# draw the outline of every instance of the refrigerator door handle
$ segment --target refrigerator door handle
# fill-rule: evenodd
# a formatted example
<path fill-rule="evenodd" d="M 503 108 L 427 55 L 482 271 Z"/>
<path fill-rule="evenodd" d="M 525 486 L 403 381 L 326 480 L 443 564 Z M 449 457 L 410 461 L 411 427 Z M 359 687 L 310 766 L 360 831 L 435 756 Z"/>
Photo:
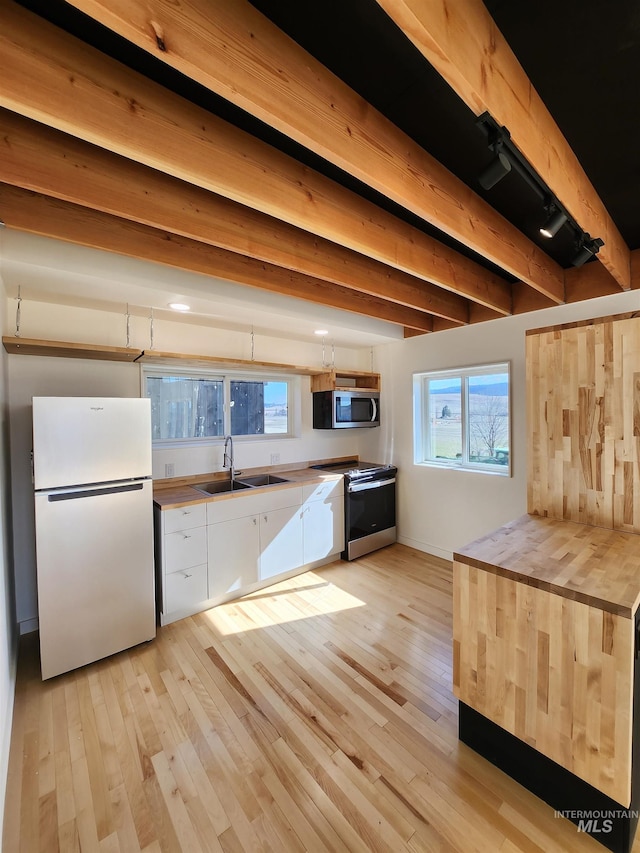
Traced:
<path fill-rule="evenodd" d="M 77 499 L 95 496 L 109 495 L 140 490 L 143 488 L 143 483 L 139 482 L 130 484 L 89 489 L 78 489 L 48 494 L 48 501 L 51 502 Z"/>

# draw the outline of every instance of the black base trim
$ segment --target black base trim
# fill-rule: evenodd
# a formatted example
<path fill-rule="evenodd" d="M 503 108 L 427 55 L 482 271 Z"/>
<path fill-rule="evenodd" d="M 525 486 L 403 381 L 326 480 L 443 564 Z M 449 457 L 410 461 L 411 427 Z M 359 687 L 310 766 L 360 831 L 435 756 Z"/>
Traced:
<path fill-rule="evenodd" d="M 578 826 L 578 831 L 589 834 L 614 853 L 630 853 L 638 821 L 638 796 L 636 792 L 628 809 L 624 807 L 465 704 L 459 702 L 459 739 Z"/>

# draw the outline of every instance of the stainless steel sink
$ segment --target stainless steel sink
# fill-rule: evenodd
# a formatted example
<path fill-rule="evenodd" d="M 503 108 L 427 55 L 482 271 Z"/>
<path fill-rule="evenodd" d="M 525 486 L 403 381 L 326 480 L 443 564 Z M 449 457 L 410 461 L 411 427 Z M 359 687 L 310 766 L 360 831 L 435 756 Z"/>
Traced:
<path fill-rule="evenodd" d="M 211 495 L 224 493 L 228 493 L 233 491 L 247 489 L 251 487 L 250 484 L 242 482 L 238 480 L 231 481 L 229 480 L 221 480 L 203 484 L 192 484 L 193 488 L 205 494 Z"/>
<path fill-rule="evenodd" d="M 244 484 L 251 487 L 256 487 L 290 482 L 290 480 L 270 474 L 263 474 L 259 475 L 249 476 L 239 478 L 236 482 Z"/>

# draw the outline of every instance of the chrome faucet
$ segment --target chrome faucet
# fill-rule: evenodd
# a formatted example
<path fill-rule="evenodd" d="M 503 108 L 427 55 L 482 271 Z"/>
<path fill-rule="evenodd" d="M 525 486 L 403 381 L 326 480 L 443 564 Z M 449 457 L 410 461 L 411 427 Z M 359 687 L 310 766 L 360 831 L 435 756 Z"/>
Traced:
<path fill-rule="evenodd" d="M 229 467 L 230 473 L 230 479 L 232 486 L 235 478 L 234 457 L 233 440 L 231 435 L 227 435 L 224 440 L 223 463 L 223 468 Z"/>

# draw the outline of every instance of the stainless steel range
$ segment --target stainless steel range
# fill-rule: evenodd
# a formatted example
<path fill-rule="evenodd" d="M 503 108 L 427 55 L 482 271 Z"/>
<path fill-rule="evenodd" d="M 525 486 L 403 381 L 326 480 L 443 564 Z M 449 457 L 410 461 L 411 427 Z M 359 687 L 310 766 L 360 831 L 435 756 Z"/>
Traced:
<path fill-rule="evenodd" d="M 397 540 L 396 523 L 396 480 L 397 468 L 392 465 L 377 464 L 355 460 L 311 466 L 315 468 L 343 474 L 345 481 L 345 549 L 342 553 L 342 559 L 351 560 L 393 543 Z"/>

